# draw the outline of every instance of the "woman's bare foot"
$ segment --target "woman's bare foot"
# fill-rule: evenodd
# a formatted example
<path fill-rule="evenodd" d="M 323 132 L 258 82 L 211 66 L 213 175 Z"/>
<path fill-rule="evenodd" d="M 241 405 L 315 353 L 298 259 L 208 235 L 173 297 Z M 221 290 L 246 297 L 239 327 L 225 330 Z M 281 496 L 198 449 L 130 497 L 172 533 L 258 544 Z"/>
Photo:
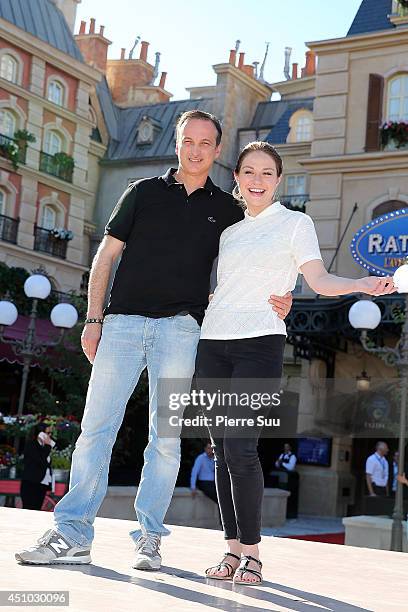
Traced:
<path fill-rule="evenodd" d="M 255 583 L 259 583 L 261 580 L 258 575 L 261 571 L 261 567 L 256 560 L 260 560 L 259 559 L 259 549 L 258 545 L 242 545 L 242 554 L 244 557 L 249 556 L 255 560 L 250 559 L 246 566 L 249 570 L 254 570 L 258 574 L 253 574 L 252 572 L 239 570 L 235 572 L 234 580 L 236 577 L 239 582 Z"/>
<path fill-rule="evenodd" d="M 242 548 L 241 544 L 236 540 L 227 540 L 227 554 L 225 554 L 222 560 L 219 564 L 209 568 L 205 572 L 207 577 L 216 577 L 220 579 L 224 578 L 232 578 L 236 569 L 237 569 L 239 565 Z M 226 563 L 230 566 L 224 564 Z"/>

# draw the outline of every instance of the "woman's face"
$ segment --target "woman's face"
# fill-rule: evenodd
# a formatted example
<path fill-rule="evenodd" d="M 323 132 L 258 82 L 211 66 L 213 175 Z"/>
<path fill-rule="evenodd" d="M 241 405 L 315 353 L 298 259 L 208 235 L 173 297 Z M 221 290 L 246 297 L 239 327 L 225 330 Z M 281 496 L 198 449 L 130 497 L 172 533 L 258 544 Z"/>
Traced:
<path fill-rule="evenodd" d="M 277 170 L 275 160 L 268 154 L 262 151 L 252 151 L 244 157 L 239 173 L 235 175 L 235 179 L 239 187 L 241 194 L 245 200 L 250 214 L 256 215 L 267 207 L 272 204 L 274 195 L 281 179 L 277 174 Z"/>

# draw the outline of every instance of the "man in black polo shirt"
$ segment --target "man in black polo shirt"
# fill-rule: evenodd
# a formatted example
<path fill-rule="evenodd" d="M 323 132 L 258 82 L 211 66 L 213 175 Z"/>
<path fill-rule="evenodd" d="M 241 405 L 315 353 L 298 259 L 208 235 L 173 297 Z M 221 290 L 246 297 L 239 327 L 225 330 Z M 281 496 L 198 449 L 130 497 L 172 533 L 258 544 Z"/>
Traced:
<path fill-rule="evenodd" d="M 218 252 L 219 237 L 224 229 L 243 218 L 243 212 L 230 195 L 214 185 L 208 175 L 215 160 L 220 154 L 221 126 L 214 116 L 198 111 L 189 111 L 178 120 L 176 152 L 179 160 L 178 170 L 170 169 L 164 176 L 141 180 L 131 184 L 118 202 L 107 224 L 104 238 L 95 257 L 90 274 L 88 313 L 82 339 L 83 350 L 93 365 L 81 430 L 72 459 L 70 489 L 54 510 L 55 528 L 43 536 L 38 545 L 15 555 L 18 561 L 24 563 L 90 563 L 90 547 L 94 536 L 93 523 L 106 492 L 111 451 L 124 415 L 126 405 L 143 369 L 147 366 L 149 377 L 149 436 L 135 508 L 141 530 L 129 533 L 136 543 L 135 569 L 159 569 L 161 564 L 159 549 L 161 536 L 170 533 L 162 524 L 173 493 L 179 467 L 181 439 L 159 437 L 157 431 L 157 387 L 159 378 L 191 380 L 204 311 L 208 303 L 211 269 Z M 282 319 L 290 309 L 291 296 L 286 298 L 271 297 L 271 303 Z M 121 259 L 114 281 L 108 305 L 103 314 L 104 299 L 113 265 L 120 255 Z"/>

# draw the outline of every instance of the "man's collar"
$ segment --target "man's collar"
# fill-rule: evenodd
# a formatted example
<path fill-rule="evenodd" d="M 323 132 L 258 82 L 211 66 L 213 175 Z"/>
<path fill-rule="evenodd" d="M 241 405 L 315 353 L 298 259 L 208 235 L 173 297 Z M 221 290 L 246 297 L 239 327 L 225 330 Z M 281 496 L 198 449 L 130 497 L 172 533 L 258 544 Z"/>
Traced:
<path fill-rule="evenodd" d="M 175 179 L 174 175 L 178 170 L 174 168 L 169 168 L 165 174 L 160 178 L 166 183 L 167 187 L 175 184 L 178 185 L 182 184 Z M 207 177 L 206 183 L 202 189 L 204 189 L 212 195 L 215 189 L 215 186 L 210 177 Z"/>

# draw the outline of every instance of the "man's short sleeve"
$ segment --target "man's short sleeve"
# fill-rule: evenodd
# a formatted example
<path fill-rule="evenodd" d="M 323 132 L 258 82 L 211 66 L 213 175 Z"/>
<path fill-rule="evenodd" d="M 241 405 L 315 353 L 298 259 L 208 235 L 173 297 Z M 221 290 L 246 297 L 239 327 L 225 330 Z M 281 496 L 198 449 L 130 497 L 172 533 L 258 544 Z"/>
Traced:
<path fill-rule="evenodd" d="M 371 456 L 367 458 L 366 463 L 366 474 L 368 474 L 372 476 L 374 471 L 374 466 L 373 461 Z"/>
<path fill-rule="evenodd" d="M 133 226 L 136 211 L 138 203 L 138 191 L 139 183 L 131 183 L 122 195 L 116 205 L 105 228 L 104 234 L 112 236 L 117 239 L 126 242 L 129 236 Z"/>
<path fill-rule="evenodd" d="M 292 240 L 292 249 L 298 270 L 301 274 L 300 267 L 309 261 L 318 259 L 322 260 L 317 236 L 313 221 L 307 214 L 302 214 L 295 228 Z"/>

